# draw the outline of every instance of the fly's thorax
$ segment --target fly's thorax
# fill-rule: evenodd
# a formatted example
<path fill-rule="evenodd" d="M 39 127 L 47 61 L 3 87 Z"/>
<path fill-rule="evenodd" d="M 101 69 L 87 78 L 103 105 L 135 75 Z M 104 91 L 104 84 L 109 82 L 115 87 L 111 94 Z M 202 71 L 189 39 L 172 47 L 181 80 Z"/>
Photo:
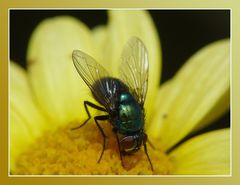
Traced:
<path fill-rule="evenodd" d="M 116 118 L 115 118 L 113 122 L 113 126 L 117 129 L 119 133 L 124 134 L 134 133 L 135 132 L 143 129 L 144 125 L 144 118 L 143 111 L 138 103 L 134 98 L 129 92 L 124 92 L 119 95 L 119 101 Z"/>
<path fill-rule="evenodd" d="M 112 114 L 112 111 L 116 111 L 118 102 L 119 95 L 122 92 L 128 91 L 128 87 L 120 80 L 116 78 L 108 77 L 104 77 L 95 81 L 91 90 L 93 97 L 102 105 L 109 111 L 109 114 Z"/>

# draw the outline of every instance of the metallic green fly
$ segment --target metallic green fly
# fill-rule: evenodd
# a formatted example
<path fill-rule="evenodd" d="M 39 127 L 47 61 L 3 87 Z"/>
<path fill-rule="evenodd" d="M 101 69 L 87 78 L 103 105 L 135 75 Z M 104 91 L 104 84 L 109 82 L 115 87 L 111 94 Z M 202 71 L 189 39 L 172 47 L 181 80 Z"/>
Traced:
<path fill-rule="evenodd" d="M 96 116 L 94 118 L 95 122 L 103 137 L 103 148 L 98 163 L 100 161 L 104 153 L 106 136 L 98 121 L 109 120 L 112 126 L 112 129 L 116 136 L 122 164 L 124 167 L 123 160 L 123 155 L 130 154 L 138 151 L 143 144 L 144 150 L 152 170 L 154 169 L 149 156 L 146 143 L 147 143 L 147 135 L 144 130 L 144 123 L 145 119 L 144 108 L 144 103 L 146 96 L 148 85 L 148 73 L 149 69 L 148 54 L 146 48 L 141 40 L 136 37 L 132 37 L 127 43 L 123 50 L 121 58 L 121 63 L 119 67 L 120 73 L 120 79 L 110 76 L 106 69 L 98 63 L 90 56 L 79 50 L 74 50 L 72 54 L 73 62 L 79 74 L 90 89 L 93 96 L 102 106 L 96 105 L 88 101 L 84 101 L 84 105 L 86 112 L 88 115 L 88 119 L 79 126 L 72 129 L 77 129 L 85 125 L 90 120 L 91 116 L 88 109 L 88 106 L 106 113 L 104 115 Z"/>

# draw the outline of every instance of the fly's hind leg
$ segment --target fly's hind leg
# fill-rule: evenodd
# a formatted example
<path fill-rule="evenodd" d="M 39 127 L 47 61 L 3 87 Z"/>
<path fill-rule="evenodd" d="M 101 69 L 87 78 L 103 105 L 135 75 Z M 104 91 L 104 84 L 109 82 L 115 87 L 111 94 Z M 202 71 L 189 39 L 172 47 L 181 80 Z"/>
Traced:
<path fill-rule="evenodd" d="M 146 155 L 151 167 L 151 170 L 154 171 L 152 163 L 148 153 L 146 142 L 144 144 L 143 142 L 144 148 L 144 150 Z"/>
<path fill-rule="evenodd" d="M 88 101 L 84 101 L 84 107 L 86 112 L 88 116 L 87 120 L 86 120 L 79 126 L 71 129 L 71 130 L 75 130 L 80 128 L 86 124 L 91 118 L 91 115 L 88 109 L 88 105 L 89 106 L 95 109 L 102 111 L 107 112 L 105 108 L 104 110 L 104 108 L 94 104 Z"/>
<path fill-rule="evenodd" d="M 119 152 L 122 166 L 124 167 L 124 165 L 122 153 L 120 146 L 120 144 L 118 136 L 116 132 L 115 131 L 116 140 L 117 138 L 118 148 Z"/>

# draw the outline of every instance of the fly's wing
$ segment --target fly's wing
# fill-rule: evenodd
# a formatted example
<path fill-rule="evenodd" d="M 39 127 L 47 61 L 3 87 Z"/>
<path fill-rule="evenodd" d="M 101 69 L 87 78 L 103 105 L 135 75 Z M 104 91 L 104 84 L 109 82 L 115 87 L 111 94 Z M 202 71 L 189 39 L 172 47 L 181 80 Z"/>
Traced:
<path fill-rule="evenodd" d="M 121 78 L 125 84 L 129 87 L 130 91 L 136 99 L 141 106 L 143 107 L 147 91 L 148 85 L 148 73 L 149 69 L 148 54 L 145 46 L 142 41 L 138 38 L 136 37 L 132 37 L 127 43 L 123 50 L 121 58 L 120 70 L 120 74 Z"/>
<path fill-rule="evenodd" d="M 112 107 L 113 102 L 112 101 L 113 96 L 116 90 L 116 85 L 113 79 L 108 77 L 110 76 L 109 75 L 107 71 L 98 63 L 90 56 L 83 52 L 79 50 L 74 50 L 72 54 L 72 56 L 73 62 L 79 74 L 84 81 L 88 86 L 96 99 L 99 102 L 103 105 L 108 109 L 108 108 Z"/>

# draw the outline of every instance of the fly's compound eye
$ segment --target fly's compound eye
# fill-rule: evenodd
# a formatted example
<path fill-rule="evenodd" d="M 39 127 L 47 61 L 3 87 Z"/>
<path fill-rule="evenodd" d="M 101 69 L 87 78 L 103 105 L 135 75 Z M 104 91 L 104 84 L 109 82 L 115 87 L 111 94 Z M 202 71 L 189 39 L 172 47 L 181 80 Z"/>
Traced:
<path fill-rule="evenodd" d="M 127 153 L 131 153 L 137 151 L 139 149 L 137 145 L 137 140 L 132 136 L 128 136 L 124 137 L 120 142 L 120 145 L 122 150 Z"/>

